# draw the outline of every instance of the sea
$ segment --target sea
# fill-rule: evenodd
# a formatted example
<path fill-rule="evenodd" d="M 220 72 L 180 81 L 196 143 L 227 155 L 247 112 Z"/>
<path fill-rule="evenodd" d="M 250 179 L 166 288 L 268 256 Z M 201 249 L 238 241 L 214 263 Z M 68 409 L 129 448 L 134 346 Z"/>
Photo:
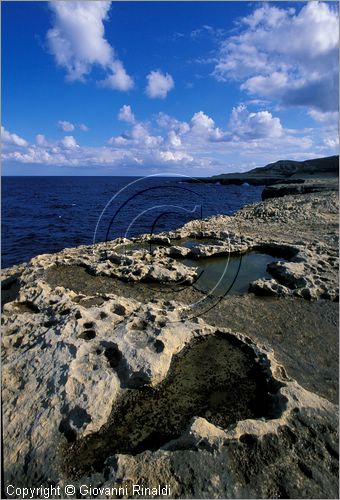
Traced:
<path fill-rule="evenodd" d="M 232 214 L 244 205 L 260 201 L 263 186 L 235 185 L 221 185 L 217 183 L 188 183 L 186 177 L 163 177 L 153 176 L 144 178 L 116 176 L 106 177 L 73 177 L 67 176 L 49 177 L 16 177 L 2 177 L 2 226 L 1 263 L 3 268 L 25 262 L 39 254 L 56 252 L 65 248 L 111 240 L 120 236 L 129 237 L 145 233 L 157 234 L 162 231 L 178 228 L 190 220 L 204 218 L 218 214 Z"/>

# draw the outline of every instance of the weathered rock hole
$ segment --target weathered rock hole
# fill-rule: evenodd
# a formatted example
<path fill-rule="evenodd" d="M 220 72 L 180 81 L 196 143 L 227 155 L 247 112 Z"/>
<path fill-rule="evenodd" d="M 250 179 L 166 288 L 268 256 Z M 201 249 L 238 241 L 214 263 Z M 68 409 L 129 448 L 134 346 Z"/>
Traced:
<path fill-rule="evenodd" d="M 101 311 L 99 315 L 99 318 L 102 319 L 106 319 L 108 316 L 108 314 L 103 311 Z"/>
<path fill-rule="evenodd" d="M 66 437 L 67 442 L 71 443 L 75 441 L 77 437 L 77 433 L 75 428 L 80 429 L 85 424 L 90 423 L 92 419 L 90 415 L 88 414 L 86 410 L 77 405 L 72 409 L 71 409 L 66 417 L 62 419 L 59 426 L 59 431 Z"/>
<path fill-rule="evenodd" d="M 158 353 L 160 353 L 164 351 L 164 347 L 165 347 L 163 342 L 159 340 L 156 340 L 153 345 L 154 345 L 155 351 Z"/>
<path fill-rule="evenodd" d="M 63 310 L 58 313 L 63 316 L 64 315 L 69 315 L 71 313 L 71 309 L 67 308 Z"/>
<path fill-rule="evenodd" d="M 80 407 L 81 406 L 76 405 L 75 407 L 71 409 L 68 415 L 69 419 L 76 428 L 80 429 L 84 424 L 89 423 L 93 420 L 92 419 L 85 409 Z"/>
<path fill-rule="evenodd" d="M 130 328 L 133 330 L 144 330 L 146 329 L 148 325 L 146 321 L 142 320 L 143 319 L 135 318 L 137 319 L 133 319 L 129 324 Z"/>
<path fill-rule="evenodd" d="M 113 308 L 113 312 L 118 315 L 123 316 L 126 314 L 126 309 L 123 305 L 119 304 L 115 304 Z"/>
<path fill-rule="evenodd" d="M 106 297 L 93 296 L 95 297 L 90 297 L 81 299 L 79 302 L 80 305 L 86 308 L 90 308 L 93 306 L 99 306 L 103 305 L 106 299 L 104 298 Z"/>
<path fill-rule="evenodd" d="M 59 427 L 59 431 L 64 435 L 67 440 L 67 442 L 71 443 L 75 441 L 77 436 L 76 432 L 75 431 L 70 425 L 69 421 L 67 419 L 63 419 L 60 423 Z"/>
<path fill-rule="evenodd" d="M 282 384 L 275 380 L 250 346 L 230 334 L 218 332 L 204 339 L 197 339 L 173 358 L 167 379 L 154 388 L 146 385 L 136 389 L 128 389 L 114 405 L 107 423 L 97 432 L 85 437 L 64 449 L 63 459 L 66 474 L 70 477 L 79 477 L 95 470 L 102 470 L 106 458 L 115 454 L 135 454 L 148 450 L 155 450 L 163 446 L 168 442 L 179 437 L 188 427 L 193 417 L 203 417 L 216 426 L 227 428 L 240 420 L 251 418 L 277 418 L 281 415 L 286 399 L 277 393 Z M 111 363 L 117 364 L 117 351 L 111 347 L 104 352 Z"/>
<path fill-rule="evenodd" d="M 44 323 L 44 327 L 45 327 L 49 328 L 58 324 L 60 322 L 55 318 L 51 318 L 47 320 Z"/>
<path fill-rule="evenodd" d="M 94 327 L 94 323 L 92 322 L 85 322 L 83 325 L 85 329 L 92 329 Z"/>
<path fill-rule="evenodd" d="M 81 338 L 88 341 L 91 340 L 96 337 L 96 333 L 95 330 L 86 330 L 80 334 L 78 338 Z"/>
<path fill-rule="evenodd" d="M 13 347 L 16 348 L 20 347 L 22 343 L 23 339 L 23 337 L 18 337 L 16 341 L 13 343 Z"/>
<path fill-rule="evenodd" d="M 113 346 L 109 347 L 107 347 L 104 352 L 105 357 L 106 357 L 109 362 L 111 368 L 117 368 L 122 358 L 122 356 L 120 352 L 117 347 Z"/>
<path fill-rule="evenodd" d="M 26 301 L 18 303 L 18 308 L 23 312 L 27 312 L 36 314 L 40 312 L 40 310 L 33 302 L 29 301 Z"/>
<path fill-rule="evenodd" d="M 17 299 L 19 297 L 20 287 L 20 275 L 21 274 L 17 273 L 1 282 L 1 304 L 2 306 Z"/>
<path fill-rule="evenodd" d="M 132 274 L 137 277 L 138 277 L 142 275 L 142 270 L 140 269 L 134 269 L 133 271 L 132 269 Z"/>

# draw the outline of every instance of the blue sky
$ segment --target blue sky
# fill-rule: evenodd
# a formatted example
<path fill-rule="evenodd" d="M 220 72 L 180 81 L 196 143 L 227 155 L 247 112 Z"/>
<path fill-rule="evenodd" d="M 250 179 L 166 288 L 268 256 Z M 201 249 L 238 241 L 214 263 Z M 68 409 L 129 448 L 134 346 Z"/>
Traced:
<path fill-rule="evenodd" d="M 294 3 L 290 2 L 75 2 L 69 0 L 54 2 L 2 2 L 2 143 L 3 175 L 144 175 L 152 173 L 183 173 L 200 176 L 232 171 L 244 171 L 282 158 L 301 159 L 338 154 L 338 4 L 331 2 Z"/>

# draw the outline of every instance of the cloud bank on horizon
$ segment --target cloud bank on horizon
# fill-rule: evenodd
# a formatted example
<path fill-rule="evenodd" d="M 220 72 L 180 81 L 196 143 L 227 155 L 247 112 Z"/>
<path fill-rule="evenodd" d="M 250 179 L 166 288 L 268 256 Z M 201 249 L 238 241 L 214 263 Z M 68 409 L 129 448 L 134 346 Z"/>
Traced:
<path fill-rule="evenodd" d="M 138 49 L 132 41 L 128 47 L 121 47 L 114 30 L 120 14 L 114 3 L 105 1 L 62 1 L 49 3 L 49 11 L 42 16 L 45 43 L 39 49 L 60 79 L 59 88 L 58 116 L 49 126 L 51 133 L 47 134 L 40 123 L 48 119 L 48 113 L 34 123 L 33 137 L 22 136 L 16 128 L 1 128 L 5 172 L 35 173 L 34 166 L 44 166 L 47 174 L 51 172 L 67 173 L 67 168 L 78 169 L 78 173 L 129 175 L 166 171 L 181 172 L 183 168 L 192 175 L 208 175 L 230 170 L 245 170 L 282 158 L 300 159 L 338 154 L 338 49 L 339 33 L 337 4 L 321 2 L 309 2 L 293 8 L 289 1 L 283 6 L 260 3 L 240 7 L 230 26 L 224 30 L 218 14 L 215 27 L 205 24 L 193 30 L 177 31 L 169 19 L 172 38 L 154 38 L 157 57 Z M 91 117 L 86 115 L 86 108 L 92 104 L 81 96 L 85 91 L 88 98 L 103 99 L 100 112 Z M 77 105 L 72 116 L 72 107 L 62 105 L 68 90 L 78 84 Z M 25 129 L 16 112 L 8 113 L 10 124 Z M 104 119 L 113 126 L 100 133 L 95 130 Z M 208 111 L 210 101 L 214 102 L 217 118 Z M 140 16 L 143 21 L 143 4 L 139 4 Z M 175 43 L 177 49 L 172 57 L 171 48 Z M 181 4 L 173 5 L 173 9 L 182 9 Z M 132 13 L 130 5 L 123 13 Z M 22 116 L 21 120 L 30 121 L 29 116 Z M 226 109 L 223 115 L 219 114 L 224 105 Z M 227 2 L 224 7 L 227 14 L 229 6 Z M 194 91 L 201 85 L 202 91 Z M 195 52 L 192 58 L 191 46 Z"/>

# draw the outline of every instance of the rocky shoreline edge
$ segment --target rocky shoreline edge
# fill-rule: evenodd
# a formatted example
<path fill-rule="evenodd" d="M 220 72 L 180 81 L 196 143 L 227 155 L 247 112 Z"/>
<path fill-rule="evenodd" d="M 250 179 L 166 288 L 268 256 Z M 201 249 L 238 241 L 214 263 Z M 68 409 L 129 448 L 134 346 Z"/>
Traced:
<path fill-rule="evenodd" d="M 59 486 L 63 490 L 71 482 L 75 487 L 73 498 L 79 498 L 81 485 L 104 486 L 125 485 L 131 497 L 131 485 L 141 483 L 150 487 L 169 485 L 171 498 L 338 498 L 337 320 L 338 316 L 338 195 L 332 190 L 324 190 L 277 197 L 241 209 L 235 216 L 217 216 L 201 221 L 191 221 L 183 227 L 152 238 L 147 234 L 129 241 L 120 239 L 104 244 L 67 249 L 52 255 L 39 255 L 26 264 L 3 270 L 3 296 L 2 375 L 4 484 L 18 487 Z M 204 259 L 243 254 L 260 251 L 279 258 L 268 266 L 269 276 L 251 282 L 247 294 L 227 295 L 218 301 L 194 287 L 199 270 L 185 266 L 183 258 Z"/>

